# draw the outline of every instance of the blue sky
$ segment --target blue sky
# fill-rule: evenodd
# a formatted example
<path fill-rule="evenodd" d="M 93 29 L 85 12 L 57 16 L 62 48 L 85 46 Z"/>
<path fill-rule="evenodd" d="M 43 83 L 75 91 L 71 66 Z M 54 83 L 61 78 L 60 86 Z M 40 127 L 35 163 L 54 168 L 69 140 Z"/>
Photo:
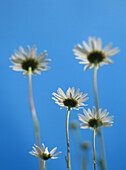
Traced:
<path fill-rule="evenodd" d="M 1 164 L 1 168 L 4 170 L 8 169 L 12 170 L 31 169 L 37 169 L 37 158 L 28 154 L 35 142 L 33 123 L 29 106 L 28 83 L 28 77 L 24 78 L 22 73 L 12 71 L 8 66 L 12 64 L 9 60 L 15 49 L 18 50 L 21 45 L 25 50 L 27 45 L 31 46 L 36 45 L 38 54 L 47 49 L 48 57 L 52 60 L 48 65 L 52 68 L 48 71 L 42 72 L 41 76 L 33 76 L 33 94 L 38 117 L 40 125 L 41 140 L 50 150 L 56 146 L 58 147 L 58 151 L 63 151 L 58 160 L 49 160 L 47 164 L 47 169 L 59 169 L 63 170 L 67 167 L 64 158 L 66 154 L 66 136 L 65 131 L 66 109 L 60 110 L 59 106 L 55 104 L 51 98 L 53 93 L 60 87 L 65 91 L 70 87 L 80 88 L 83 93 L 88 93 L 89 99 L 87 108 L 92 108 L 94 105 L 93 82 L 93 69 L 83 72 L 83 65 L 78 64 L 78 60 L 76 60 L 72 50 L 78 43 L 82 44 L 83 39 L 87 42 L 89 36 L 100 37 L 102 38 L 103 47 L 112 42 L 114 47 L 119 47 L 120 53 L 112 57 L 114 64 L 101 67 L 98 71 L 98 92 L 100 108 L 107 109 L 114 118 L 114 125 L 110 128 L 103 128 L 105 143 L 107 165 L 108 169 L 126 169 L 125 160 L 126 141 L 125 130 L 125 125 L 126 115 L 125 111 L 126 95 L 126 81 L 125 77 L 126 50 L 125 46 L 126 28 L 126 9 L 125 11 L 126 1 L 110 0 L 103 1 L 97 0 L 93 1 L 75 0 L 29 0 L 25 1 L 9 0 L 0 0 L 0 17 L 1 25 L 0 30 L 1 52 L 1 81 L 0 85 L 1 95 L 0 101 L 1 105 L 1 121 L 0 125 L 1 133 L 1 152 L 0 156 Z M 76 155 L 75 144 L 72 132 L 70 132 L 70 137 L 72 169 L 77 170 L 79 166 L 76 159 Z M 89 140 L 91 149 L 92 149 L 92 130 L 80 130 L 82 140 Z M 70 121 L 78 119 L 77 114 L 83 112 L 72 110 L 70 117 Z M 90 168 L 93 168 L 92 154 L 92 150 L 90 152 Z"/>

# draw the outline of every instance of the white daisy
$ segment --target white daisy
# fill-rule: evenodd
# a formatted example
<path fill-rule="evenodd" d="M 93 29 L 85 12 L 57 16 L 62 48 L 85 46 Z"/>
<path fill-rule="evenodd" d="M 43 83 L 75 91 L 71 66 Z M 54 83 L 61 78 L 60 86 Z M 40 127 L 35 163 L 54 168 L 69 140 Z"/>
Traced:
<path fill-rule="evenodd" d="M 79 106 L 86 106 L 84 105 L 86 104 L 82 103 L 86 101 L 90 98 L 86 97 L 88 98 L 84 98 L 88 95 L 87 94 L 83 94 L 82 96 L 82 91 L 80 94 L 80 89 L 79 89 L 75 92 L 74 86 L 72 89 L 70 88 L 67 90 L 66 95 L 64 93 L 62 89 L 60 88 L 59 87 L 57 91 L 58 93 L 59 94 L 53 93 L 53 94 L 56 98 L 53 97 L 51 98 L 55 100 L 55 104 L 56 103 L 61 106 L 62 106 L 61 109 L 67 107 L 70 109 L 73 108 L 77 109 L 78 108 L 82 108 Z"/>
<path fill-rule="evenodd" d="M 75 55 L 77 56 L 76 59 L 78 59 L 83 60 L 78 63 L 83 64 L 87 64 L 84 68 L 84 70 L 88 70 L 86 69 L 91 68 L 96 64 L 99 66 L 101 66 L 105 64 L 112 64 L 113 62 L 109 57 L 113 56 L 114 55 L 119 52 L 118 48 L 110 49 L 112 45 L 111 43 L 107 45 L 104 49 L 102 49 L 102 45 L 101 40 L 100 38 L 96 39 L 96 38 L 89 37 L 89 45 L 84 41 L 82 42 L 84 47 L 82 47 L 79 43 L 73 50 Z"/>
<path fill-rule="evenodd" d="M 79 118 L 79 120 L 83 122 L 83 123 L 80 124 L 80 127 L 84 129 L 88 128 L 92 129 L 96 128 L 100 126 L 108 127 L 112 126 L 113 121 L 112 123 L 113 116 L 107 117 L 109 113 L 109 112 L 106 111 L 108 110 L 104 110 L 101 114 L 101 109 L 98 110 L 98 113 L 95 108 L 94 106 L 92 112 L 91 111 L 89 108 L 87 112 L 84 108 L 83 111 L 85 115 L 85 116 L 81 114 L 78 114 Z"/>
<path fill-rule="evenodd" d="M 59 158 L 54 156 L 56 156 L 62 152 L 55 153 L 54 155 L 55 150 L 56 152 L 57 147 L 56 147 L 49 152 L 48 149 L 48 147 L 45 148 L 44 144 L 42 144 L 42 149 L 41 149 L 36 145 L 34 144 L 33 148 L 32 146 L 33 150 L 32 152 L 29 152 L 30 154 L 35 156 L 43 160 L 47 160 L 51 158 L 51 159 L 55 159 Z"/>
<path fill-rule="evenodd" d="M 27 46 L 27 48 L 26 53 L 22 47 L 19 47 L 20 51 L 21 52 L 15 51 L 15 54 L 10 58 L 11 62 L 15 65 L 10 66 L 13 70 L 18 71 L 24 71 L 23 75 L 26 76 L 27 76 L 29 68 L 31 67 L 32 73 L 32 74 L 37 75 L 35 74 L 40 74 L 40 71 L 44 71 L 50 69 L 50 67 L 47 67 L 46 64 L 51 61 L 50 59 L 46 60 L 44 59 L 47 57 L 47 53 L 46 51 L 42 53 L 37 57 L 35 56 L 37 55 L 36 52 L 36 48 L 34 45 L 30 51 L 30 46 Z"/>

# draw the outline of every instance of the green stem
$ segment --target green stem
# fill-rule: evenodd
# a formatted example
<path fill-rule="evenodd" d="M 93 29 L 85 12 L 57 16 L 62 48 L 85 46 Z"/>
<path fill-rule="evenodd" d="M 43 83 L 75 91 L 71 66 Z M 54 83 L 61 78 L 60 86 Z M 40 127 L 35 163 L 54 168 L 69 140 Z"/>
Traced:
<path fill-rule="evenodd" d="M 99 126 L 98 132 L 100 145 L 101 155 L 101 160 L 102 164 L 101 168 L 102 170 L 106 170 L 106 166 L 105 155 L 104 142 L 102 132 L 102 130 Z M 94 69 L 94 90 L 95 102 L 96 110 L 98 113 L 99 114 L 98 110 L 99 111 L 98 97 L 97 88 L 97 68 L 98 68 L 97 64 L 95 64 Z"/>
<path fill-rule="evenodd" d="M 30 66 L 28 70 L 29 76 L 29 92 L 30 106 L 32 114 L 34 124 L 35 130 L 36 143 L 40 148 L 40 139 L 39 124 L 37 118 L 36 112 L 33 99 L 32 90 L 32 83 L 31 79 L 32 73 L 32 69 Z M 42 164 L 40 160 L 39 159 L 39 166 L 41 170 Z"/>
<path fill-rule="evenodd" d="M 68 161 L 68 166 L 69 170 L 71 170 L 70 156 L 70 151 L 69 138 L 69 118 L 70 112 L 70 108 L 68 107 L 67 117 L 66 122 L 66 127 L 67 141 L 67 147 Z"/>
<path fill-rule="evenodd" d="M 94 170 L 96 170 L 96 156 L 95 145 L 95 141 L 96 129 L 94 127 L 93 138 L 93 147 L 94 159 Z"/>
<path fill-rule="evenodd" d="M 45 165 L 46 161 L 44 159 L 43 162 L 43 169 L 41 170 L 45 170 Z"/>

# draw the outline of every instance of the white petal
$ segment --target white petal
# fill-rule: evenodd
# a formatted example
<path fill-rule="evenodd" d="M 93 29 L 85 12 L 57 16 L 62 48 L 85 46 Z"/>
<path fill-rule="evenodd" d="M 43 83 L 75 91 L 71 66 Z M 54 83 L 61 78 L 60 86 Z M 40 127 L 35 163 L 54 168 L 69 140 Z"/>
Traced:
<path fill-rule="evenodd" d="M 97 41 L 97 50 L 101 51 L 102 49 L 102 45 L 101 38 L 98 38 Z"/>
<path fill-rule="evenodd" d="M 103 111 L 102 114 L 100 116 L 101 120 L 102 119 L 108 116 L 109 112 L 103 114 Z"/>
<path fill-rule="evenodd" d="M 44 66 L 48 64 L 51 60 L 49 58 L 48 60 L 40 61 L 39 60 L 39 65 L 42 66 Z"/>
<path fill-rule="evenodd" d="M 84 102 L 88 100 L 89 98 L 88 96 L 87 98 L 81 99 L 79 99 L 79 102 Z"/>
<path fill-rule="evenodd" d="M 32 151 L 33 152 L 28 152 L 32 155 L 37 156 L 37 154 L 36 153 Z"/>
<path fill-rule="evenodd" d="M 33 145 L 32 149 L 35 151 L 31 151 L 37 154 L 37 151 L 35 147 Z"/>
<path fill-rule="evenodd" d="M 95 49 L 95 45 L 96 47 L 95 43 L 97 43 L 94 41 L 96 40 L 90 37 L 89 38 L 89 42 L 91 50 L 94 51 Z"/>
<path fill-rule="evenodd" d="M 49 154 L 48 147 L 46 147 L 45 150 L 44 154 L 45 153 Z"/>
<path fill-rule="evenodd" d="M 30 48 L 31 47 L 27 46 L 27 56 L 29 59 L 30 55 Z"/>
<path fill-rule="evenodd" d="M 41 74 L 40 70 L 39 72 L 37 68 L 34 72 L 35 73 L 40 75 Z"/>
<path fill-rule="evenodd" d="M 43 143 L 42 146 L 42 152 L 45 152 L 45 147 Z"/>
<path fill-rule="evenodd" d="M 86 60 L 87 61 L 80 61 L 79 64 L 88 64 L 90 62 Z"/>
<path fill-rule="evenodd" d="M 57 98 L 60 100 L 60 99 L 64 100 L 65 99 L 61 96 L 53 92 L 52 94 Z"/>
<path fill-rule="evenodd" d="M 105 53 L 107 58 L 108 57 L 109 57 L 114 55 L 118 53 L 119 52 L 118 48 L 113 48 L 115 49 L 110 50 Z"/>
<path fill-rule="evenodd" d="M 57 88 L 59 89 L 57 90 L 58 94 L 64 98 L 65 100 L 66 96 L 61 88 Z"/>
<path fill-rule="evenodd" d="M 20 67 L 22 66 L 14 65 L 9 67 L 12 67 L 13 70 L 18 71 L 22 71 L 24 70 Z"/>
<path fill-rule="evenodd" d="M 73 86 L 71 91 L 72 93 L 72 98 L 74 96 L 75 88 Z"/>
<path fill-rule="evenodd" d="M 85 55 L 89 52 L 85 49 L 83 48 L 82 47 L 79 43 L 77 46 L 76 45 L 73 51 L 75 52 L 75 54 Z"/>
<path fill-rule="evenodd" d="M 70 98 L 70 93 L 71 89 L 69 88 L 66 93 L 66 97 L 69 98 Z"/>
<path fill-rule="evenodd" d="M 57 147 L 56 147 L 50 151 L 51 156 L 53 153 L 54 155 L 55 150 L 56 152 Z"/>
<path fill-rule="evenodd" d="M 28 71 L 24 71 L 23 74 L 24 78 L 25 77 L 28 75 Z"/>
<path fill-rule="evenodd" d="M 67 108 L 66 107 L 66 106 L 64 106 L 59 109 Z"/>
<path fill-rule="evenodd" d="M 39 62 L 43 60 L 47 57 L 47 52 L 45 50 L 43 54 L 42 52 L 38 57 L 37 59 Z"/>
<path fill-rule="evenodd" d="M 108 44 L 103 50 L 105 52 L 107 52 L 109 48 L 110 49 L 112 45 L 112 43 Z"/>
<path fill-rule="evenodd" d="M 96 109 L 97 108 L 93 107 L 92 112 L 93 117 L 96 117 L 97 111 L 96 113 Z"/>
<path fill-rule="evenodd" d="M 73 98 L 76 98 L 78 95 L 80 91 L 80 89 L 77 89 L 77 90 L 74 95 Z"/>
<path fill-rule="evenodd" d="M 38 69 L 44 71 L 49 70 L 51 68 L 49 67 L 39 65 Z"/>
<path fill-rule="evenodd" d="M 84 67 L 84 69 L 85 71 L 91 67 L 92 65 L 92 63 L 90 63 Z"/>
<path fill-rule="evenodd" d="M 30 56 L 33 58 L 35 58 L 37 54 L 36 53 L 36 47 L 34 45 L 31 50 L 31 52 Z"/>
<path fill-rule="evenodd" d="M 90 118 L 92 118 L 92 114 L 90 117 L 90 115 L 84 108 L 83 111 L 89 121 Z"/>
<path fill-rule="evenodd" d="M 55 154 L 54 153 L 53 157 L 58 155 L 59 154 L 63 152 L 59 152 Z"/>
<path fill-rule="evenodd" d="M 58 157 L 51 157 L 51 159 L 58 159 Z"/>
<path fill-rule="evenodd" d="M 107 122 L 113 119 L 114 117 L 115 116 L 110 116 L 106 118 L 101 119 L 103 120 L 101 121 Z"/>
<path fill-rule="evenodd" d="M 109 127 L 112 126 L 112 123 L 108 122 L 103 122 L 103 126 L 105 127 Z"/>
<path fill-rule="evenodd" d="M 41 154 L 41 150 L 38 146 L 34 144 L 35 147 L 38 154 Z"/>
<path fill-rule="evenodd" d="M 21 53 L 25 56 L 26 59 L 27 57 L 26 52 L 24 50 L 21 46 L 19 48 Z"/>
<path fill-rule="evenodd" d="M 90 48 L 85 41 L 82 42 L 86 50 L 89 52 L 92 50 Z"/>
<path fill-rule="evenodd" d="M 63 99 L 59 99 L 52 97 L 52 99 L 58 102 L 62 103 L 63 101 Z"/>
<path fill-rule="evenodd" d="M 23 54 L 18 52 L 18 51 L 15 50 L 14 53 L 15 51 L 15 55 L 16 59 L 17 57 L 21 59 L 26 59 L 27 57 L 23 55 Z M 13 55 L 13 57 L 14 57 L 14 56 Z"/>
<path fill-rule="evenodd" d="M 78 114 L 79 120 L 83 122 L 88 122 L 88 119 L 84 116 L 80 114 Z"/>
<path fill-rule="evenodd" d="M 15 64 L 22 64 L 20 63 L 24 60 L 23 59 L 17 58 L 14 59 L 13 57 L 11 59 L 10 57 L 11 62 L 15 63 L 13 64 L 17 63 Z"/>
<path fill-rule="evenodd" d="M 106 58 L 103 63 L 104 64 L 112 64 L 113 62 L 110 58 Z"/>
<path fill-rule="evenodd" d="M 90 127 L 89 126 L 88 124 L 80 124 L 80 128 L 82 129 L 86 129 Z"/>
<path fill-rule="evenodd" d="M 77 100 L 79 100 L 81 98 L 82 94 L 82 92 L 78 94 L 75 98 Z"/>

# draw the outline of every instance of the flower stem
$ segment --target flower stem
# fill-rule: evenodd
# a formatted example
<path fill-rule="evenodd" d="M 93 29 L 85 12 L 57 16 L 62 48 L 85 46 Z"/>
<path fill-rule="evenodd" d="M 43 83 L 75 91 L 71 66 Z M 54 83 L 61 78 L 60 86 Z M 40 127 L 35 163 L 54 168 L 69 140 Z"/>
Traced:
<path fill-rule="evenodd" d="M 102 132 L 102 130 L 99 126 L 98 132 L 100 145 L 101 155 L 101 160 L 102 164 L 101 168 L 102 170 L 106 170 L 106 166 L 105 155 L 104 144 Z M 97 68 L 98 68 L 97 64 L 95 64 L 94 69 L 94 89 L 95 103 L 97 113 L 99 109 L 98 99 L 97 86 Z"/>
<path fill-rule="evenodd" d="M 70 151 L 69 138 L 69 126 L 68 128 L 69 124 L 69 118 L 70 112 L 70 108 L 68 107 L 67 117 L 66 122 L 66 127 L 67 141 L 67 147 L 68 161 L 68 166 L 69 170 L 71 170 L 70 156 Z"/>
<path fill-rule="evenodd" d="M 93 138 L 93 146 L 94 158 L 94 170 L 96 170 L 96 156 L 95 145 L 95 141 L 96 129 L 94 127 Z"/>
<path fill-rule="evenodd" d="M 95 64 L 94 71 L 94 88 L 95 102 L 96 110 L 98 111 L 99 108 L 98 101 L 97 88 L 97 64 Z"/>
<path fill-rule="evenodd" d="M 34 105 L 34 103 L 32 93 L 32 80 L 31 82 L 32 69 L 30 66 L 28 70 L 29 76 L 29 92 L 30 106 L 32 114 L 34 125 L 35 129 L 35 133 L 36 141 L 37 144 L 40 148 L 40 139 L 39 124 L 37 118 L 36 111 Z M 40 160 L 39 159 L 39 166 L 41 170 L 42 164 Z"/>
<path fill-rule="evenodd" d="M 41 170 L 45 170 L 45 165 L 46 161 L 44 159 L 43 162 L 43 169 Z"/>

